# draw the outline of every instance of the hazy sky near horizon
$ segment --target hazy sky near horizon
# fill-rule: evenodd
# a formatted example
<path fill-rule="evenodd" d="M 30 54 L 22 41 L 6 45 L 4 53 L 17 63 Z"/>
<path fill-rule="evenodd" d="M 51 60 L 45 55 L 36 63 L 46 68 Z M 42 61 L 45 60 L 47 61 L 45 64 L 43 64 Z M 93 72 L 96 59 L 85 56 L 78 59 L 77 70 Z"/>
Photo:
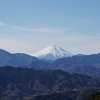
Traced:
<path fill-rule="evenodd" d="M 19 52 L 27 53 L 28 54 L 32 54 L 50 45 L 57 45 L 70 52 L 74 54 L 82 53 L 83 54 L 87 54 L 100 53 L 100 0 L 0 0 L 0 48 L 8 51 L 12 53 Z"/>

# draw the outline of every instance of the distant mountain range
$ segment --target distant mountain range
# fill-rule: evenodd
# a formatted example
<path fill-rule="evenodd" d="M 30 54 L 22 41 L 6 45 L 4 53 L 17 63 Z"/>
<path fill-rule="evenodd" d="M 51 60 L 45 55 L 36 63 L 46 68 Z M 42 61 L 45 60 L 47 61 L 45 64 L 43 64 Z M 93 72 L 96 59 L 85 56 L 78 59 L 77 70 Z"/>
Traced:
<path fill-rule="evenodd" d="M 53 60 L 59 59 L 60 58 L 69 57 L 73 56 L 73 54 L 68 52 L 60 47 L 56 45 L 52 45 L 54 46 L 49 46 L 45 48 L 42 50 L 41 50 L 38 52 L 32 55 L 40 59 Z"/>
<path fill-rule="evenodd" d="M 7 65 L 11 66 L 15 66 L 16 67 L 26 65 L 38 60 L 37 58 L 23 53 L 18 53 L 12 54 L 2 49 L 0 49 L 0 66 L 7 66 Z"/>
<path fill-rule="evenodd" d="M 3 66 L 12 66 L 17 67 L 28 68 L 32 68 L 40 70 L 40 69 L 43 70 L 53 70 L 60 69 L 69 73 L 77 73 L 82 74 L 89 75 L 93 77 L 97 77 L 100 76 L 100 52 L 99 54 L 83 55 L 81 54 L 77 55 L 73 55 L 73 57 L 71 53 L 70 57 L 68 57 L 60 58 L 52 62 L 49 60 L 39 59 L 33 56 L 31 56 L 27 54 L 22 53 L 18 53 L 12 54 L 4 50 L 0 49 L 0 64 L 1 68 Z M 56 52 L 58 50 L 60 51 L 59 47 L 55 46 L 56 47 L 51 47 L 53 48 L 57 48 Z M 55 53 L 55 49 L 53 49 L 54 50 L 53 53 Z M 59 56 L 59 51 L 58 54 Z M 56 58 L 56 53 L 55 56 Z M 51 50 L 53 50 L 51 49 L 49 49 Z M 63 53 L 62 54 L 63 56 Z"/>
<path fill-rule="evenodd" d="M 52 62 L 57 59 L 60 58 L 72 56 L 74 55 L 70 53 L 55 45 L 54 46 L 50 46 L 46 48 L 35 54 L 33 55 L 35 56 L 31 55 L 33 56 L 23 53 L 14 53 L 16 54 L 9 53 L 9 52 L 2 49 L 0 49 L 0 66 L 6 66 L 6 65 L 18 67 L 19 66 L 28 65 L 34 62 L 35 61 L 41 61 L 38 59 L 42 59 L 44 61 L 48 62 Z"/>
<path fill-rule="evenodd" d="M 89 75 L 95 77 L 96 77 L 100 76 L 100 54 L 94 54 L 90 55 L 78 56 L 76 56 L 65 58 L 59 59 L 55 61 L 51 64 L 51 69 L 60 69 L 70 73 L 79 73 Z"/>

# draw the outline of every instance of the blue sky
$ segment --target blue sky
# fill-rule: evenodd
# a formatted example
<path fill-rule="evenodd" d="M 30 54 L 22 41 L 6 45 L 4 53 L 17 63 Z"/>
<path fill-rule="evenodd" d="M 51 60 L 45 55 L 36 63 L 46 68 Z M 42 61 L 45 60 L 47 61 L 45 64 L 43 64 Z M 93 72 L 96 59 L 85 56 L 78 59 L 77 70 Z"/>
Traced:
<path fill-rule="evenodd" d="M 70 52 L 74 54 L 82 53 L 83 54 L 87 54 L 100 53 L 100 4 L 100 0 L 0 0 L 0 48 L 8 51 L 12 53 L 18 52 L 22 52 L 30 54 L 32 54 L 50 45 L 57 45 Z"/>

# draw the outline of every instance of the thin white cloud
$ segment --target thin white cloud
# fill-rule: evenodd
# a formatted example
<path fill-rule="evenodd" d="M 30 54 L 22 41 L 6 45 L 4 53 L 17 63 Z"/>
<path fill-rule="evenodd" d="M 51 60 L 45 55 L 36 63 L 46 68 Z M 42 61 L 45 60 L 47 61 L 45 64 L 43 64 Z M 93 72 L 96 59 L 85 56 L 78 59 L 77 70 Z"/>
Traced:
<path fill-rule="evenodd" d="M 4 26 L 8 26 L 4 23 L 0 22 L 0 27 Z"/>
<path fill-rule="evenodd" d="M 58 15 L 62 17 L 66 17 L 66 18 L 77 22 L 81 22 L 92 23 L 93 21 L 86 19 L 80 19 L 82 18 L 79 19 L 71 16 L 63 15 Z M 74 21 L 74 23 L 75 23 L 75 22 Z"/>
<path fill-rule="evenodd" d="M 74 36 L 63 36 L 65 37 L 62 36 L 57 38 L 58 41 L 62 41 L 62 42 L 66 41 L 68 44 L 68 42 L 73 43 L 78 43 L 82 42 L 80 43 L 84 42 L 84 43 L 88 41 L 88 42 L 91 41 L 99 40 L 100 38 L 100 36 L 83 36 L 78 35 Z"/>
<path fill-rule="evenodd" d="M 72 28 L 26 28 L 14 27 L 18 29 L 18 30 L 29 31 L 33 32 L 46 33 L 54 33 L 52 34 L 57 33 L 57 34 L 60 33 L 64 33 L 69 30 L 74 29 Z"/>

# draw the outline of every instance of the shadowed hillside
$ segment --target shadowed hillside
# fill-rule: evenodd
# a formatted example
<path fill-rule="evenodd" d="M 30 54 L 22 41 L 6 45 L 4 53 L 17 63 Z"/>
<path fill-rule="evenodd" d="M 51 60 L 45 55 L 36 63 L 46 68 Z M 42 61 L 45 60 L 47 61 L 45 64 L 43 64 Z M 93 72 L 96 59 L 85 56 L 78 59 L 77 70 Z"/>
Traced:
<path fill-rule="evenodd" d="M 51 71 L 53 70 L 43 70 L 45 71 L 40 70 L 36 70 L 31 68 L 32 69 L 24 68 L 16 68 L 7 66 L 5 67 L 0 67 L 0 80 L 3 80 L 0 83 L 0 94 L 2 95 L 2 99 L 5 100 L 4 98 L 6 98 L 6 100 L 18 100 L 19 97 L 21 99 L 19 100 L 24 100 L 24 97 L 28 97 L 32 95 L 38 95 L 47 93 L 51 93 L 59 91 L 63 91 L 77 88 L 78 89 L 85 87 L 89 88 L 90 87 L 98 87 L 100 86 L 100 82 L 97 80 L 89 76 L 85 75 L 73 74 L 69 74 L 63 71 L 59 70 Z"/>

